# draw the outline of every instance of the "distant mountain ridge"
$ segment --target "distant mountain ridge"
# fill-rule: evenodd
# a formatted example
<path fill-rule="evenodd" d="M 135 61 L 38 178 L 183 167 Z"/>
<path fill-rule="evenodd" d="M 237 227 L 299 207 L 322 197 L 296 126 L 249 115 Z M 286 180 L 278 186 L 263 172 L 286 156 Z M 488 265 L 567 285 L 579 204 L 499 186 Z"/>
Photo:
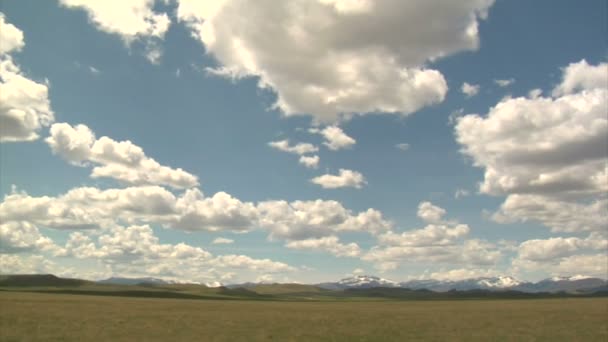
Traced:
<path fill-rule="evenodd" d="M 489 277 L 483 277 L 460 280 L 436 280 L 432 279 L 398 282 L 374 276 L 364 275 L 360 275 L 342 279 L 336 282 L 327 282 L 316 285 L 322 288 L 333 290 L 337 290 L 384 287 L 389 288 L 405 288 L 415 290 L 428 290 L 436 292 L 481 290 L 498 291 L 515 291 L 531 293 L 548 292 L 584 292 L 604 290 L 608 287 L 608 282 L 604 279 L 580 276 L 566 277 L 556 277 L 542 280 L 538 282 L 525 282 L 509 276 Z"/>
<path fill-rule="evenodd" d="M 515 292 L 532 294 L 539 293 L 562 293 L 581 294 L 608 293 L 608 281 L 603 279 L 583 276 L 561 277 L 554 277 L 535 282 L 525 282 L 509 276 L 491 277 L 484 277 L 461 280 L 414 280 L 403 282 L 397 282 L 387 279 L 369 275 L 361 275 L 345 278 L 335 282 L 328 282 L 317 284 L 287 284 L 249 283 L 226 285 L 225 287 L 220 284 L 190 284 L 180 283 L 176 281 L 150 277 L 132 278 L 113 277 L 95 282 L 86 280 L 62 278 L 49 274 L 35 274 L 31 275 L 0 275 L 0 287 L 72 287 L 87 286 L 92 284 L 132 286 L 142 285 L 155 287 L 160 286 L 199 286 L 220 289 L 239 289 L 266 292 L 279 290 L 283 292 L 308 292 L 329 291 L 337 292 L 354 290 L 387 291 L 399 290 L 426 291 L 441 293 L 456 291 L 462 292 L 473 291 L 482 291 L 494 293 L 509 292 Z"/>
<path fill-rule="evenodd" d="M 97 283 L 102 284 L 125 285 L 138 285 L 142 284 L 161 285 L 174 284 L 175 282 L 162 279 L 158 278 L 148 277 L 135 278 L 117 277 L 110 277 L 110 278 L 102 280 L 97 281 Z"/>

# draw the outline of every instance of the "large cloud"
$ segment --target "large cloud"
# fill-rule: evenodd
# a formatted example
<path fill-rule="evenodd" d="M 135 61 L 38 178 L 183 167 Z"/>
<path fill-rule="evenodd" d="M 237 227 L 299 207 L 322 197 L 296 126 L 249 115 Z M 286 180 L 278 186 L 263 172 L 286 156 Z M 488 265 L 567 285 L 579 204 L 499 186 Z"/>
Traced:
<path fill-rule="evenodd" d="M 106 136 L 96 139 L 94 134 L 86 125 L 77 125 L 73 127 L 66 123 L 58 123 L 52 125 L 49 136 L 46 140 L 52 151 L 71 163 L 77 165 L 85 165 L 89 162 L 99 165 L 93 168 L 91 175 L 94 178 L 104 177 L 113 178 L 129 184 L 151 184 L 166 185 L 176 188 L 190 188 L 198 185 L 197 177 L 179 168 L 175 169 L 161 165 L 153 159 L 146 156 L 142 148 L 128 141 L 118 142 Z"/>
<path fill-rule="evenodd" d="M 222 65 L 211 72 L 221 75 L 235 78 L 251 76 L 259 77 L 259 87 L 269 87 L 276 91 L 278 98 L 275 105 L 287 115 L 311 114 L 317 122 L 334 122 L 349 115 L 373 112 L 388 112 L 406 115 L 426 106 L 442 101 L 447 91 L 446 81 L 440 72 L 425 67 L 425 63 L 459 51 L 472 50 L 478 47 L 478 20 L 485 16 L 493 0 L 435 1 L 416 0 L 364 1 L 336 1 L 321 0 L 261 1 L 227 0 L 208 2 L 192 0 L 180 0 L 177 14 L 179 19 L 187 24 L 208 50 Z"/>
<path fill-rule="evenodd" d="M 536 239 L 526 241 L 520 244 L 518 251 L 520 259 L 538 262 L 554 262 L 560 259 L 579 254 L 582 252 L 597 251 L 604 251 L 608 250 L 608 240 L 600 234 L 594 233 L 585 238 L 570 237 L 568 238 L 558 237 L 546 239 Z"/>
<path fill-rule="evenodd" d="M 153 9 L 156 0 L 106 0 L 102 1 L 92 0 L 60 0 L 60 3 L 67 8 L 84 10 L 87 14 L 90 21 L 100 30 L 112 34 L 118 34 L 126 44 L 130 44 L 134 41 L 139 39 L 145 41 L 146 56 L 150 61 L 156 63 L 161 56 L 160 43 L 168 29 L 171 22 L 167 13 L 155 13 Z"/>
<path fill-rule="evenodd" d="M 179 279 L 181 281 L 211 277 L 215 280 L 221 276 L 234 270 L 251 271 L 258 273 L 267 273 L 288 272 L 296 270 L 287 264 L 267 259 L 255 259 L 245 255 L 231 254 L 214 256 L 204 249 L 183 243 L 171 244 L 163 244 L 148 225 L 140 226 L 114 227 L 108 233 L 100 235 L 85 234 L 80 232 L 75 232 L 71 234 L 65 247 L 66 255 L 81 259 L 96 260 L 118 272 L 126 272 L 133 271 L 145 275 L 153 275 Z"/>
<path fill-rule="evenodd" d="M 448 265 L 484 266 L 495 265 L 502 257 L 502 248 L 496 244 L 478 239 L 467 239 L 470 231 L 469 226 L 453 221 L 440 221 L 446 212 L 443 208 L 436 206 L 429 202 L 422 202 L 419 206 L 419 216 L 425 221 L 434 223 L 420 229 L 409 230 L 401 233 L 390 231 L 377 235 L 378 245 L 371 248 L 361 259 L 371 262 L 381 271 L 393 270 L 407 263 L 418 262 Z"/>
<path fill-rule="evenodd" d="M 269 201 L 261 202 L 257 205 L 260 215 L 260 226 L 270 231 L 270 237 L 291 240 L 302 240 L 316 238 L 327 237 L 340 232 L 351 231 L 359 231 L 377 234 L 390 229 L 392 224 L 384 219 L 379 211 L 372 209 L 354 214 L 349 210 L 343 207 L 340 202 L 329 200 L 317 200 L 315 201 L 296 201 L 289 203 L 285 201 Z"/>
<path fill-rule="evenodd" d="M 50 102 L 48 96 L 48 86 L 25 77 L 19 67 L 8 53 L 19 52 L 25 45 L 22 32 L 15 26 L 5 21 L 4 14 L 0 13 L 0 61 L 0 142 L 15 141 L 29 141 L 38 139 L 40 129 L 51 124 L 54 120 L 54 114 L 50 107 Z"/>
<path fill-rule="evenodd" d="M 484 181 L 480 184 L 480 192 L 492 195 L 508 196 L 497 218 L 501 220 L 521 220 L 534 219 L 556 230 L 580 230 L 603 229 L 602 219 L 605 215 L 606 202 L 602 200 L 608 190 L 608 148 L 608 87 L 608 63 L 592 67 L 583 60 L 565 67 L 562 82 L 554 88 L 553 97 L 508 98 L 502 100 L 484 116 L 472 114 L 459 118 L 456 127 L 456 139 L 463 147 L 462 151 L 473 159 L 474 164 L 485 169 Z M 562 208 L 573 214 L 567 223 Z M 575 213 L 587 212 L 591 217 Z"/>
<path fill-rule="evenodd" d="M 266 201 L 256 204 L 241 201 L 224 192 L 219 192 L 211 196 L 204 196 L 199 189 L 190 189 L 178 196 L 159 186 L 141 186 L 121 189 L 110 189 L 102 190 L 91 187 L 75 188 L 62 195 L 55 197 L 33 197 L 21 192 L 14 192 L 5 196 L 4 201 L 0 203 L 0 215 L 4 222 L 23 222 L 58 229 L 111 229 L 117 225 L 130 224 L 160 224 L 169 228 L 191 231 L 222 231 L 245 232 L 257 227 L 269 232 L 270 237 L 291 240 L 325 237 L 347 231 L 359 231 L 375 234 L 388 230 L 392 224 L 385 220 L 379 211 L 370 209 L 355 214 L 336 201 Z"/>
<path fill-rule="evenodd" d="M 20 221 L 58 229 L 83 229 L 110 228 L 119 223 L 152 223 L 162 224 L 168 227 L 190 231 L 245 231 L 252 228 L 257 219 L 257 212 L 253 204 L 240 201 L 223 192 L 219 192 L 210 197 L 206 197 L 197 189 L 191 189 L 177 197 L 162 187 L 154 186 L 144 186 L 105 190 L 89 187 L 75 188 L 58 197 L 32 197 L 24 193 L 14 192 L 6 196 L 0 206 L 0 215 L 5 222 Z"/>

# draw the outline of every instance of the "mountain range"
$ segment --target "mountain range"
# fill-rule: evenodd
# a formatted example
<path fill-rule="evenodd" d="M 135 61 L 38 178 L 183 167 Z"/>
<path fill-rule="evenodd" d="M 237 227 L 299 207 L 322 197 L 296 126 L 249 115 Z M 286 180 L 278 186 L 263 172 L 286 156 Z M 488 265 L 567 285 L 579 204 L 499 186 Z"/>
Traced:
<path fill-rule="evenodd" d="M 550 292 L 592 292 L 608 289 L 608 283 L 605 279 L 578 276 L 568 277 L 558 277 L 546 279 L 536 282 L 525 282 L 509 276 L 489 277 L 483 277 L 460 280 L 414 280 L 403 282 L 398 282 L 374 276 L 364 275 L 349 277 L 336 282 L 332 282 L 317 284 L 321 288 L 332 290 L 342 290 L 352 288 L 375 288 L 379 287 L 392 288 L 405 288 L 415 290 L 428 290 L 436 292 L 480 290 L 499 291 L 516 291 L 529 293 Z"/>
<path fill-rule="evenodd" d="M 414 280 L 403 282 L 397 282 L 372 275 L 358 275 L 342 279 L 338 281 L 307 285 L 301 284 L 290 284 L 248 283 L 224 285 L 218 283 L 204 284 L 180 284 L 179 282 L 157 278 L 132 278 L 114 277 L 94 282 L 85 280 L 60 278 L 53 275 L 0 275 L 0 286 L 18 287 L 29 286 L 78 286 L 90 284 L 130 286 L 172 286 L 189 285 L 210 288 L 241 289 L 249 290 L 272 289 L 279 287 L 298 288 L 298 292 L 304 288 L 308 291 L 326 291 L 335 292 L 355 290 L 376 289 L 424 291 L 429 291 L 439 293 L 457 291 L 461 292 L 472 291 L 499 292 L 542 293 L 567 293 L 580 294 L 604 292 L 608 292 L 608 281 L 604 279 L 578 276 L 570 277 L 556 277 L 534 282 L 521 281 L 509 276 L 491 277 L 484 277 L 461 280 Z"/>

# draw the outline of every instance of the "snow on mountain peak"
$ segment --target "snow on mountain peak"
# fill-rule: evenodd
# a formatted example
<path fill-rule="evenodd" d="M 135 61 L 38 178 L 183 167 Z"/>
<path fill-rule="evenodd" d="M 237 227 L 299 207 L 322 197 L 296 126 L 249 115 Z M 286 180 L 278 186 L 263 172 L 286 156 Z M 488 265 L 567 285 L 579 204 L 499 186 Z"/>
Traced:
<path fill-rule="evenodd" d="M 367 286 L 396 286 L 397 284 L 396 282 L 386 279 L 374 276 L 362 275 L 358 275 L 352 277 L 341 279 L 338 284 L 350 287 Z"/>
<path fill-rule="evenodd" d="M 498 276 L 500 277 L 487 278 L 483 278 L 478 281 L 480 285 L 492 288 L 504 288 L 513 287 L 521 284 L 521 281 L 509 276 Z"/>
<path fill-rule="evenodd" d="M 582 275 L 574 275 L 572 276 L 558 276 L 550 278 L 553 281 L 574 281 L 579 280 L 592 278 L 593 277 Z"/>

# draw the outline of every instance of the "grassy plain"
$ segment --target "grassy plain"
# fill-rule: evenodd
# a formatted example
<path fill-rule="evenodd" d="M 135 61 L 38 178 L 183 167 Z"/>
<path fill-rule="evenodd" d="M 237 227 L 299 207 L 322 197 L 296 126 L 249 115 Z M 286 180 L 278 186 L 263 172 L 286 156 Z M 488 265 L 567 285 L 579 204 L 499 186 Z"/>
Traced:
<path fill-rule="evenodd" d="M 307 302 L 169 299 L 11 292 L 2 291 L 0 295 L 0 341 L 274 341 L 401 341 L 424 340 L 447 341 L 608 341 L 608 298 L 583 298 L 504 300 L 397 301 Z"/>

